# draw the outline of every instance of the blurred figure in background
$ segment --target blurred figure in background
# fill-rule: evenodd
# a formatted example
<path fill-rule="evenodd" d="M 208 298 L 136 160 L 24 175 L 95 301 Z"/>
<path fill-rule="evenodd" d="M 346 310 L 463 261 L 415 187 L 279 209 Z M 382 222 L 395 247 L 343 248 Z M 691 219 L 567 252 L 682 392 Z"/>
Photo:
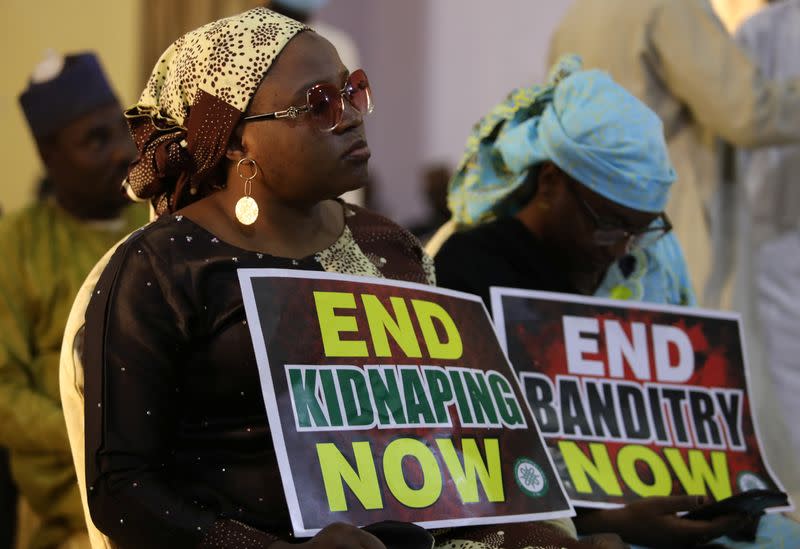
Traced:
<path fill-rule="evenodd" d="M 8 454 L 8 450 L 0 446 L 0 549 L 11 549 L 15 548 L 17 511 L 17 490 L 10 473 Z"/>
<path fill-rule="evenodd" d="M 21 494 L 42 522 L 29 543 L 31 549 L 87 547 L 84 516 L 60 403 L 58 373 L 60 346 L 66 319 L 78 288 L 96 261 L 120 238 L 146 221 L 148 213 L 141 208 L 126 208 L 127 200 L 120 185 L 135 151 L 123 118 L 121 108 L 94 54 L 86 53 L 62 57 L 52 52 L 35 70 L 19 100 L 44 165 L 50 193 L 44 199 L 0 221 L 0 347 L 0 444 L 9 448 L 12 473 Z"/>
<path fill-rule="evenodd" d="M 449 181 L 453 172 L 445 163 L 430 165 L 424 169 L 422 185 L 428 211 L 428 216 L 408 229 L 424 244 L 427 242 L 440 226 L 447 222 L 452 217 L 447 202 Z"/>
<path fill-rule="evenodd" d="M 693 284 L 702 305 L 713 307 L 720 305 L 721 284 L 711 266 L 729 261 L 729 235 L 725 233 L 726 221 L 718 214 L 724 202 L 718 195 L 721 178 L 717 136 L 739 147 L 753 147 L 800 141 L 800 78 L 779 82 L 768 80 L 725 30 L 707 0 L 576 0 L 554 33 L 549 54 L 551 62 L 565 53 L 579 53 L 587 68 L 601 68 L 610 72 L 613 78 L 650 106 L 662 119 L 670 151 L 678 176 L 667 211 L 675 226 L 675 232 L 685 253 Z"/>
<path fill-rule="evenodd" d="M 552 60 L 565 51 L 582 55 L 587 66 L 607 69 L 613 78 L 650 106 L 660 116 L 678 177 L 667 210 L 686 257 L 691 279 L 702 306 L 712 308 L 737 306 L 731 288 L 740 286 L 741 273 L 734 272 L 736 222 L 740 216 L 730 154 L 722 154 L 724 141 L 742 149 L 800 142 L 800 77 L 770 80 L 726 31 L 707 0 L 575 0 L 554 34 L 549 54 Z M 800 497 L 800 475 L 795 454 L 785 445 L 789 435 L 770 380 L 770 373 L 758 350 L 758 327 L 743 310 L 750 376 L 750 393 L 763 444 L 773 467 L 790 492 Z M 787 305 L 793 300 L 783 297 Z"/>
<path fill-rule="evenodd" d="M 736 196 L 744 203 L 737 225 L 738 242 L 737 277 L 734 305 L 757 325 L 759 320 L 764 356 L 782 415 L 787 422 L 793 422 L 800 414 L 800 405 L 796 397 L 800 392 L 800 371 L 797 360 L 800 355 L 800 191 L 800 145 L 785 146 L 738 152 L 737 180 L 741 185 Z M 766 78 L 788 82 L 800 77 L 800 0 L 787 0 L 766 8 L 744 23 L 737 34 L 737 40 L 758 64 Z M 797 458 L 800 454 L 800 431 L 793 429 L 789 431 L 791 449 L 786 469 L 796 471 Z M 791 491 L 800 496 L 800 480 L 790 477 Z"/>
<path fill-rule="evenodd" d="M 0 549 L 11 549 L 15 548 L 17 511 L 17 490 L 12 478 L 10 470 L 8 452 L 7 448 L 0 446 Z M 0 207 L 0 216 L 2 216 L 2 207 Z"/>

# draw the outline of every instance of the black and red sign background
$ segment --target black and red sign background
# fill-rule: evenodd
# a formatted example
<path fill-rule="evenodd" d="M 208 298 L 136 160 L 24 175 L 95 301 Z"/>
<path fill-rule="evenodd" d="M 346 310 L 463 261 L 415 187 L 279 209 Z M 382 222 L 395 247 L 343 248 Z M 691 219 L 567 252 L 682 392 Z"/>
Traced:
<path fill-rule="evenodd" d="M 315 531 L 334 521 L 344 521 L 359 525 L 390 519 L 420 523 L 455 524 L 502 522 L 498 517 L 537 517 L 570 516 L 572 512 L 525 402 L 524 398 L 495 335 L 490 319 L 480 299 L 412 284 L 396 286 L 389 281 L 299 271 L 245 270 L 240 272 L 247 307 L 248 293 L 244 279 L 251 276 L 253 303 L 257 311 L 260 334 L 253 334 L 254 340 L 261 337 L 265 343 L 268 364 L 259 354 L 259 344 L 255 345 L 261 375 L 268 371 L 275 397 L 264 390 L 268 410 L 272 404 L 278 411 L 283 439 L 273 438 L 281 462 L 280 446 L 285 445 L 286 461 L 280 464 L 284 484 L 288 473 L 296 491 L 298 508 L 292 513 L 295 533 Z M 504 374 L 511 384 L 528 425 L 528 429 L 461 428 L 454 404 L 449 410 L 453 428 L 390 429 L 308 432 L 297 432 L 284 368 L 285 364 L 326 365 L 426 365 L 496 370 Z M 357 304 L 363 292 L 377 296 L 386 309 L 391 311 L 389 297 L 400 297 L 406 300 L 419 299 L 438 303 L 450 314 L 460 332 L 464 355 L 458 360 L 431 359 L 420 335 L 423 358 L 408 358 L 389 335 L 392 357 L 375 357 L 363 308 L 340 310 L 336 314 L 356 317 L 358 333 L 340 332 L 341 340 L 358 339 L 366 341 L 370 357 L 325 357 L 313 291 L 347 292 L 355 294 Z M 399 436 L 422 440 L 433 452 L 439 462 L 443 477 L 442 495 L 435 504 L 425 509 L 410 509 L 398 502 L 386 488 L 381 464 L 384 447 Z M 317 443 L 334 443 L 354 467 L 351 442 L 368 441 L 371 445 L 380 483 L 383 488 L 383 509 L 365 510 L 356 497 L 345 487 L 349 511 L 332 513 L 329 509 L 315 447 Z M 483 438 L 498 438 L 500 442 L 505 503 L 487 502 L 482 489 L 480 503 L 463 504 L 434 442 L 435 438 L 451 438 L 457 450 L 461 448 L 461 438 L 475 438 L 483 455 Z M 524 495 L 516 485 L 512 469 L 518 457 L 527 457 L 539 464 L 547 477 L 549 491 L 541 497 L 534 498 Z M 405 458 L 404 466 L 410 485 L 422 480 L 416 460 Z M 411 316 L 417 334 L 422 333 L 413 312 Z M 295 512 L 302 514 L 302 525 L 295 522 Z M 256 328 L 248 311 L 252 332 Z M 289 496 L 290 511 L 294 505 Z"/>
<path fill-rule="evenodd" d="M 547 375 L 555 384 L 556 375 L 569 375 L 562 319 L 566 315 L 618 320 L 630 338 L 629 323 L 634 322 L 676 326 L 685 332 L 691 341 L 695 357 L 695 372 L 685 385 L 709 388 L 725 388 L 742 389 L 745 393 L 743 401 L 742 429 L 747 451 L 726 450 L 732 491 L 738 493 L 737 478 L 742 473 L 755 473 L 769 488 L 780 489 L 761 454 L 747 390 L 746 373 L 738 319 L 734 316 L 694 310 L 619 302 L 545 292 L 532 292 L 492 288 L 495 323 L 510 360 L 517 373 L 534 372 Z M 572 483 L 557 445 L 558 441 L 571 439 L 544 433 L 572 503 L 595 506 L 625 503 L 639 498 L 617 475 L 624 493 L 622 497 L 613 497 L 604 493 L 593 483 L 595 490 L 592 494 L 578 493 Z M 595 354 L 585 353 L 583 358 L 605 362 L 606 352 L 605 341 L 602 335 L 598 338 L 599 352 Z M 613 464 L 619 451 L 627 442 L 605 441 Z M 650 468 L 645 465 L 637 470 L 642 480 L 652 482 Z M 686 493 L 673 474 L 673 495 Z M 590 455 L 587 441 L 575 441 L 586 456 Z M 637 382 L 626 364 L 624 377 L 628 381 Z M 644 443 L 660 455 L 664 446 Z M 688 448 L 678 448 L 686 462 Z M 653 351 L 651 345 L 649 361 L 653 365 Z M 708 460 L 709 450 L 702 450 Z"/>

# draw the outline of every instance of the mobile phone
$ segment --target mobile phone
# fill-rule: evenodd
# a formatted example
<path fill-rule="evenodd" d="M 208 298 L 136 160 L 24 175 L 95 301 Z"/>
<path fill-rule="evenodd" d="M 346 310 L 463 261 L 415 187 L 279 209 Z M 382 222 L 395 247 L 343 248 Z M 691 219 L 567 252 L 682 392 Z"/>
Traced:
<path fill-rule="evenodd" d="M 769 508 L 778 507 L 784 507 L 789 505 L 787 494 L 779 491 L 758 489 L 743 492 L 718 501 L 703 505 L 687 513 L 683 518 L 694 520 L 711 520 L 720 516 L 736 513 L 750 515 L 757 515 Z"/>

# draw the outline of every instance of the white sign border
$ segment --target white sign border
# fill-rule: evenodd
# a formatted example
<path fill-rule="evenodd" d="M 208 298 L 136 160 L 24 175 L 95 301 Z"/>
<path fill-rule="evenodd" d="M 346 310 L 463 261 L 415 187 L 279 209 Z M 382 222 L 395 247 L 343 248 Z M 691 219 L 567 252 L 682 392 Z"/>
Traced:
<path fill-rule="evenodd" d="M 528 298 L 592 305 L 599 305 L 622 309 L 632 309 L 671 313 L 681 315 L 735 321 L 738 327 L 745 379 L 745 387 L 747 391 L 751 419 L 756 437 L 756 443 L 766 469 L 781 491 L 786 492 L 785 487 L 772 468 L 762 445 L 756 413 L 750 394 L 750 372 L 746 345 L 740 313 L 692 307 L 627 300 L 618 300 L 607 298 L 496 286 L 490 286 L 490 293 L 493 324 L 501 346 L 511 367 L 518 379 L 519 375 L 508 357 L 508 345 L 502 300 L 504 296 Z M 577 500 L 572 500 L 573 504 L 583 507 L 607 509 L 619 508 L 625 505 L 619 504 Z M 766 513 L 793 512 L 795 508 L 793 500 L 789 494 L 789 506 L 769 508 Z"/>
<path fill-rule="evenodd" d="M 337 273 L 271 268 L 245 268 L 237 270 L 247 319 L 256 358 L 267 415 L 284 491 L 295 536 L 300 537 L 313 536 L 322 529 L 307 528 L 304 522 L 296 489 L 287 450 L 285 445 L 275 389 L 273 385 L 266 345 L 255 300 L 252 282 L 253 278 L 292 278 L 352 282 L 375 286 L 391 286 L 419 290 L 431 293 L 464 299 L 480 304 L 490 325 L 495 327 L 482 299 L 475 295 L 419 283 Z M 568 496 L 534 416 L 528 406 L 529 412 L 539 435 L 539 439 L 569 508 L 563 510 L 544 513 L 478 517 L 416 522 L 420 526 L 426 528 L 457 527 L 473 525 L 485 525 L 547 520 L 570 517 L 576 515 L 572 502 Z M 527 399 L 501 342 L 499 342 L 515 383 L 527 407 Z"/>

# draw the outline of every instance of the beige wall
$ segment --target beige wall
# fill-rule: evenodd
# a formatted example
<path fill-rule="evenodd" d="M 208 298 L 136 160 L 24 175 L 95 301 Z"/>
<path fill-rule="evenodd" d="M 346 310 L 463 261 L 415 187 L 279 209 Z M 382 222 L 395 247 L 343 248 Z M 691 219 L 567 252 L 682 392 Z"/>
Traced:
<path fill-rule="evenodd" d="M 743 21 L 752 15 L 766 4 L 766 0 L 712 0 L 711 2 L 715 10 L 725 25 L 729 32 L 733 33 Z"/>
<path fill-rule="evenodd" d="M 17 96 L 26 85 L 30 71 L 40 59 L 45 48 L 53 48 L 60 52 L 71 52 L 91 49 L 97 52 L 123 104 L 133 103 L 140 90 L 138 63 L 140 10 L 138 0 L 1 0 L 0 5 L 1 65 L 4 73 L 0 83 L 0 150 L 3 172 L 0 182 L 0 204 L 5 212 L 16 210 L 30 201 L 35 184 L 42 171 L 36 149 L 18 104 Z"/>

